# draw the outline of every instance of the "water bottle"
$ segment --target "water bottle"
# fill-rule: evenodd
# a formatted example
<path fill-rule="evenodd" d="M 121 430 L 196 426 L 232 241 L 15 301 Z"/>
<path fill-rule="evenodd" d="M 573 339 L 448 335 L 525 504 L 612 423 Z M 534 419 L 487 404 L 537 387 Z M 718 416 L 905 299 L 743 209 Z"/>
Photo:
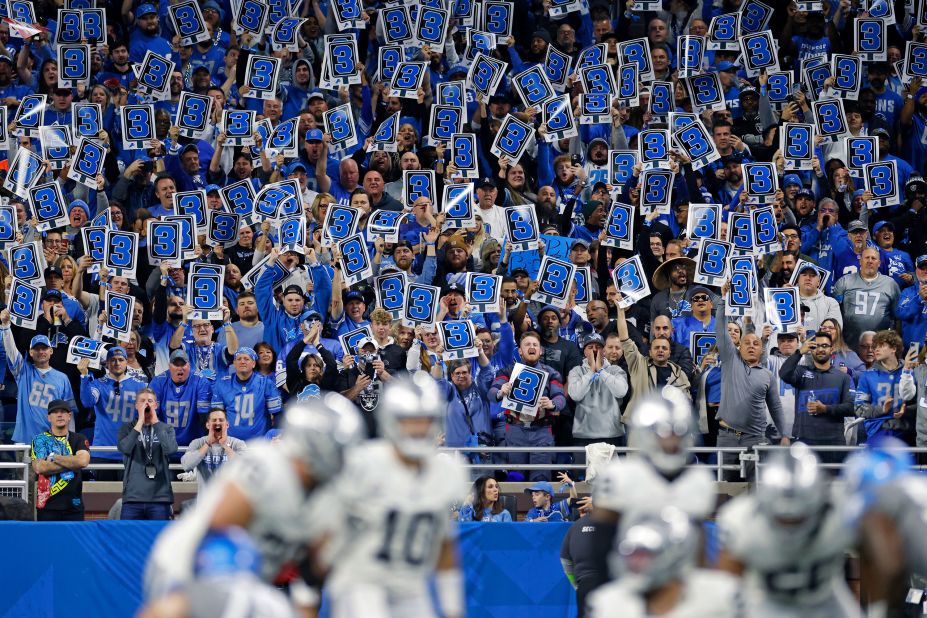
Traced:
<path fill-rule="evenodd" d="M 810 390 L 807 398 L 806 405 L 806 411 L 808 411 L 808 413 L 813 415 L 814 413 L 809 410 L 808 408 L 808 404 L 812 402 L 816 402 L 817 398 L 813 390 Z"/>

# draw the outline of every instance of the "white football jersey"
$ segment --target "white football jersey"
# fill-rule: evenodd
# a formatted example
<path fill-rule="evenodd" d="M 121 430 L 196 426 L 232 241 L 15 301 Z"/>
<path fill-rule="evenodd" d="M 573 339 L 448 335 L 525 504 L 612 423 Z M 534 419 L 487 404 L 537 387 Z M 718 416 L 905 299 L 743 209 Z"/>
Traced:
<path fill-rule="evenodd" d="M 149 598 L 155 598 L 187 584 L 193 579 L 193 563 L 196 551 L 209 528 L 209 524 L 229 485 L 234 484 L 246 494 L 253 510 L 251 525 L 246 529 L 262 554 L 262 577 L 267 581 L 272 581 L 286 562 L 299 559 L 307 544 L 321 532 L 308 514 L 315 495 L 306 493 L 289 458 L 280 447 L 265 441 L 249 442 L 249 448 L 223 466 L 198 498 L 194 508 L 164 530 L 159 536 L 152 550 L 146 570 L 146 592 Z"/>
<path fill-rule="evenodd" d="M 427 578 L 434 572 L 441 546 L 452 532 L 451 509 L 465 491 L 467 480 L 464 470 L 456 458 L 436 453 L 423 459 L 421 469 L 410 468 L 399 460 L 393 445 L 385 440 L 373 440 L 350 451 L 343 473 L 331 484 L 330 522 L 334 525 L 334 533 L 328 554 L 332 569 L 327 585 L 336 599 L 353 585 L 377 585 L 397 594 L 420 594 L 425 590 Z"/>
<path fill-rule="evenodd" d="M 803 540 L 784 528 L 775 525 L 763 514 L 754 495 L 742 495 L 727 503 L 720 511 L 717 519 L 721 544 L 727 552 L 745 566 L 746 596 L 751 616 L 790 616 L 839 618 L 859 615 L 858 606 L 854 608 L 849 590 L 845 582 L 844 568 L 847 550 L 854 544 L 855 534 L 851 527 L 846 525 L 845 516 L 839 504 L 831 498 L 816 528 Z"/>
<path fill-rule="evenodd" d="M 739 579 L 727 573 L 702 569 L 695 569 L 686 576 L 684 593 L 678 605 L 666 614 L 662 614 L 660 618 L 739 618 L 746 615 L 743 611 L 743 605 L 739 590 Z M 647 612 L 644 598 L 617 580 L 602 586 L 591 593 L 587 602 L 586 616 L 590 618 L 647 618 L 652 615 Z"/>
<path fill-rule="evenodd" d="M 595 479 L 593 499 L 596 507 L 620 513 L 625 517 L 649 513 L 657 513 L 669 506 L 678 508 L 695 520 L 706 520 L 713 512 L 716 501 L 716 488 L 711 475 L 707 470 L 697 467 L 687 468 L 671 481 L 663 476 L 644 457 L 633 455 L 628 457 L 613 459 Z"/>

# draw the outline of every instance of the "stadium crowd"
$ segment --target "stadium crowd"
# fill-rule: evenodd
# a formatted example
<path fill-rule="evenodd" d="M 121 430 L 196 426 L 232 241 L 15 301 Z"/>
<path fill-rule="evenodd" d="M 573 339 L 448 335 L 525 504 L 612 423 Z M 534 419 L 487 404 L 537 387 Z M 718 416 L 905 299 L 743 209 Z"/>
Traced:
<path fill-rule="evenodd" d="M 152 478 L 152 440 L 169 450 L 192 445 L 184 464 L 206 478 L 247 440 L 275 433 L 285 404 L 337 390 L 363 410 L 371 435 L 383 386 L 402 374 L 427 372 L 437 381 L 447 409 L 442 444 L 453 447 L 622 444 L 637 401 L 668 384 L 691 398 L 704 445 L 747 447 L 763 443 L 856 444 L 881 431 L 927 447 L 924 346 L 927 329 L 927 180 L 927 99 L 920 18 L 896 2 L 792 2 L 771 8 L 754 0 L 629 2 L 424 3 L 405 6 L 314 1 L 290 3 L 193 3 L 82 3 L 21 2 L 0 25 L 0 95 L 6 110 L 5 260 L 0 263 L 7 309 L 0 313 L 5 397 L 17 409 L 12 442 L 35 443 L 34 458 L 50 461 L 51 498 L 73 478 L 74 452 L 82 444 L 116 449 L 94 453 L 93 462 L 139 461 L 139 479 Z M 568 463 L 541 450 L 470 458 L 496 467 L 496 480 L 550 481 L 551 472 L 507 470 L 507 465 Z M 135 403 L 140 394 L 157 398 L 157 420 Z M 79 517 L 83 506 L 58 499 L 57 507 Z M 605 110 L 595 111 L 595 97 L 605 92 Z M 267 9 L 254 25 L 254 6 Z"/>

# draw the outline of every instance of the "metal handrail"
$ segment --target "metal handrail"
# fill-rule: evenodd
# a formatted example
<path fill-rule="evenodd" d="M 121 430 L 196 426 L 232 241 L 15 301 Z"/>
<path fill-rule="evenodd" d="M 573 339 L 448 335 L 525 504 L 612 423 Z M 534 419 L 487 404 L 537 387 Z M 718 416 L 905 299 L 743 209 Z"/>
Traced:
<path fill-rule="evenodd" d="M 11 445 L 0 445 L 0 452 L 8 452 L 19 453 L 22 455 L 17 457 L 18 461 L 10 462 L 0 462 L 0 469 L 22 470 L 22 475 L 21 479 L 7 480 L 0 480 L 0 487 L 7 488 L 14 488 L 19 489 L 20 498 L 28 502 L 31 482 L 30 474 L 32 469 L 29 460 L 29 452 L 32 446 L 21 444 L 15 444 Z"/>

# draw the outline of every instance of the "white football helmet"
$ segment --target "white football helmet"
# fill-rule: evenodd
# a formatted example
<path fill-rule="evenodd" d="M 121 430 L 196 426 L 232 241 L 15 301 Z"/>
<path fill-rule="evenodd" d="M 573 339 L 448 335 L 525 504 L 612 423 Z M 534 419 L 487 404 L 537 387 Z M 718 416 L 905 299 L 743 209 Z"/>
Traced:
<path fill-rule="evenodd" d="M 772 454 L 769 462 L 759 467 L 756 495 L 761 511 L 775 526 L 788 533 L 783 537 L 796 544 L 804 543 L 808 534 L 815 528 L 828 500 L 828 489 L 817 456 L 804 444 L 796 443 L 788 448 Z"/>
<path fill-rule="evenodd" d="M 304 460 L 310 465 L 313 478 L 318 482 L 324 483 L 340 471 L 348 448 L 361 442 L 365 434 L 363 420 L 351 401 L 337 393 L 330 392 L 319 398 L 312 398 L 289 405 L 286 411 L 281 436 L 282 447 L 292 456 Z"/>
<path fill-rule="evenodd" d="M 615 546 L 609 557 L 609 564 L 612 576 L 637 592 L 651 591 L 679 576 L 694 565 L 698 543 L 696 530 L 685 513 L 674 507 L 668 507 L 659 513 L 647 513 L 622 524 Z"/>
<path fill-rule="evenodd" d="M 443 429 L 447 406 L 434 379 L 422 371 L 411 376 L 395 378 L 386 383 L 376 411 L 380 434 L 395 445 L 404 456 L 414 459 L 420 459 L 434 452 L 438 438 Z M 400 422 L 405 419 L 431 419 L 428 429 L 422 433 L 409 434 Z"/>
<path fill-rule="evenodd" d="M 651 394 L 639 401 L 632 413 L 629 435 L 629 446 L 638 450 L 639 454 L 648 459 L 657 470 L 665 474 L 675 474 L 684 467 L 688 459 L 688 451 L 694 444 L 696 426 L 691 404 L 677 389 L 665 388 L 661 394 Z"/>

